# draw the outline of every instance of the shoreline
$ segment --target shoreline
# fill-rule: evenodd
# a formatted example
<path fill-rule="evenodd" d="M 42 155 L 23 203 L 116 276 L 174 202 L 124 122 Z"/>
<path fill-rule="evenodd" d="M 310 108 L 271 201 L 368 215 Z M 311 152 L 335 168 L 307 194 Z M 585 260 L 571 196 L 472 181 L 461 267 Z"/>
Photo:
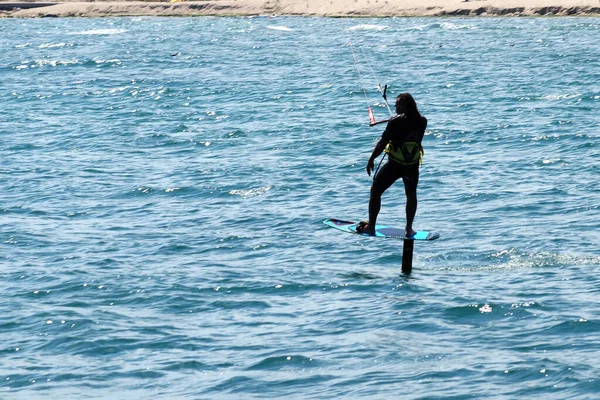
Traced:
<path fill-rule="evenodd" d="M 431 17 L 488 17 L 511 16 L 533 17 L 556 16 L 600 16 L 600 0 L 594 0 L 424 0 L 356 0 L 352 1 L 334 0 L 326 4 L 320 0 L 307 0 L 300 2 L 293 0 L 216 0 L 194 1 L 177 0 L 153 1 L 69 1 L 51 2 L 38 0 L 17 2 L 0 0 L 0 18 L 84 17 L 135 16 L 290 16 L 325 17 Z"/>

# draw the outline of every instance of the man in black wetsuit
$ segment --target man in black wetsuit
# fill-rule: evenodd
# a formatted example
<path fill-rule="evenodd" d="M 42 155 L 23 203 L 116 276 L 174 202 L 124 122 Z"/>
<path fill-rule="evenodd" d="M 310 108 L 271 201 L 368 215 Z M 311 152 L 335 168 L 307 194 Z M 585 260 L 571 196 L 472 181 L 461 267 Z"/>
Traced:
<path fill-rule="evenodd" d="M 381 196 L 395 181 L 402 177 L 404 183 L 407 200 L 406 205 L 406 237 L 412 237 L 415 233 L 412 227 L 417 208 L 417 187 L 419 176 L 419 165 L 423 153 L 421 144 L 427 124 L 427 119 L 420 114 L 415 101 L 409 93 L 401 93 L 396 99 L 395 107 L 397 115 L 390 119 L 366 166 L 366 170 L 369 176 L 374 169 L 374 161 L 384 150 L 388 155 L 389 159 L 377 173 L 372 184 L 369 203 L 369 221 L 360 221 L 356 231 L 373 235 L 377 218 L 381 205 Z"/>

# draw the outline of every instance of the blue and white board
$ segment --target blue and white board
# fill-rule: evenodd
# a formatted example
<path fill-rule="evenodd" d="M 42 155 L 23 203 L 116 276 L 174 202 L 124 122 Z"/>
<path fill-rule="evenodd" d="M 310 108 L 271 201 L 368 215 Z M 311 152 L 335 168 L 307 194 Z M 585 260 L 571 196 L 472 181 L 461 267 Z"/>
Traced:
<path fill-rule="evenodd" d="M 384 225 L 376 225 L 375 232 L 376 237 L 396 238 L 414 240 L 434 240 L 440 237 L 437 232 L 427 231 L 417 231 L 415 235 L 409 238 L 405 237 L 405 230 Z M 328 218 L 323 221 L 324 224 L 328 226 L 345 232 L 364 235 L 365 236 L 374 236 L 362 233 L 356 232 L 356 228 L 359 224 L 354 222 Z"/>

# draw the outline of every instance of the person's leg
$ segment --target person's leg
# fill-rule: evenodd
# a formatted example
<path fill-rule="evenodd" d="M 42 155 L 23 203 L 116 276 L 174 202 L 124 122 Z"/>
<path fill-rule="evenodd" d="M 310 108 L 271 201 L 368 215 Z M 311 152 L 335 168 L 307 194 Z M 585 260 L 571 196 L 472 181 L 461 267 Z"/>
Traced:
<path fill-rule="evenodd" d="M 371 235 L 375 235 L 375 231 L 376 221 L 380 210 L 381 204 L 381 199 L 383 192 L 380 185 L 375 181 L 374 181 L 371 187 L 368 211 L 369 217 L 368 221 L 361 221 L 357 227 L 357 232 Z"/>
<path fill-rule="evenodd" d="M 418 166 L 410 171 L 410 173 L 403 177 L 405 187 L 406 199 L 406 222 L 405 233 L 407 237 L 411 237 L 416 233 L 412 227 L 413 223 L 416 213 L 418 204 L 417 195 L 417 189 L 419 174 Z"/>
<path fill-rule="evenodd" d="M 369 221 L 368 225 L 364 231 L 371 234 L 375 234 L 375 228 L 378 215 L 380 211 L 381 205 L 381 198 L 383 193 L 376 183 L 374 182 L 371 188 L 368 212 L 369 210 Z"/>
<path fill-rule="evenodd" d="M 409 195 L 407 194 L 406 212 L 406 216 L 407 220 L 405 231 L 407 237 L 412 237 L 416 233 L 412 226 L 416 212 L 418 203 L 417 198 L 416 189 L 413 194 Z"/>
<path fill-rule="evenodd" d="M 381 206 L 381 199 L 382 195 L 399 177 L 397 173 L 397 168 L 388 161 L 379 171 L 375 177 L 370 191 L 369 208 L 369 219 L 368 223 L 360 223 L 357 229 L 358 232 L 372 235 L 375 234 L 375 228 L 377 219 Z"/>

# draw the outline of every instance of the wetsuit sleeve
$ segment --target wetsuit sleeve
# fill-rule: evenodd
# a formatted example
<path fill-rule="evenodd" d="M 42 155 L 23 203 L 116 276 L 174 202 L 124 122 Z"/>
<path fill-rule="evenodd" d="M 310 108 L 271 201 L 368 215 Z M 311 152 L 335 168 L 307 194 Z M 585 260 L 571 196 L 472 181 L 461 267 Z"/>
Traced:
<path fill-rule="evenodd" d="M 389 120 L 389 121 L 386 126 L 386 128 L 383 133 L 382 135 L 382 139 L 387 142 L 392 141 L 394 138 L 395 134 L 398 130 L 398 125 L 402 123 L 403 119 L 403 118 L 396 116 Z"/>
<path fill-rule="evenodd" d="M 386 126 L 386 128 L 382 134 L 382 140 L 386 141 L 386 142 L 391 140 L 391 133 L 392 131 L 391 126 L 393 122 L 393 120 L 389 120 Z"/>
<path fill-rule="evenodd" d="M 422 119 L 423 123 L 423 127 L 422 131 L 421 140 L 422 141 L 427 127 L 428 121 L 426 118 L 426 117 L 423 116 Z"/>

